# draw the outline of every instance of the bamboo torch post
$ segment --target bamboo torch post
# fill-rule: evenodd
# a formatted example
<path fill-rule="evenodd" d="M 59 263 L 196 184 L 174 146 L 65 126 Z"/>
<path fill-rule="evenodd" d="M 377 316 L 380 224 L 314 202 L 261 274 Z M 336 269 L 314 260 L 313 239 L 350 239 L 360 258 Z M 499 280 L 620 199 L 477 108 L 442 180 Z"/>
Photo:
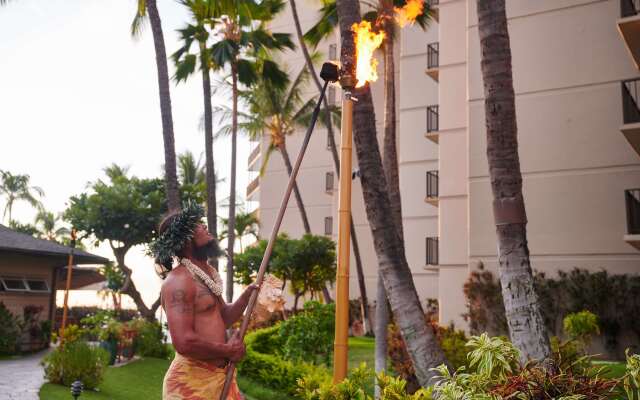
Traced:
<path fill-rule="evenodd" d="M 310 124 L 305 135 L 301 148 L 291 173 L 270 237 L 257 275 L 256 284 L 261 285 L 274 247 L 293 187 L 312 133 L 319 114 L 321 105 L 329 82 L 334 82 L 338 80 L 338 66 L 328 62 L 323 64 L 320 75 L 325 82 L 313 112 Z M 258 291 L 254 291 L 251 296 L 243 318 L 239 333 L 240 337 L 244 338 L 251 316 L 256 304 L 258 295 Z M 235 367 L 234 363 L 230 363 L 227 368 L 225 381 L 220 400 L 226 400 L 230 389 L 230 384 L 233 378 Z"/>
<path fill-rule="evenodd" d="M 349 300 L 350 237 L 352 173 L 352 134 L 353 98 L 350 90 L 345 88 L 342 101 L 341 130 L 340 165 L 339 208 L 338 207 L 339 220 L 337 254 L 336 305 L 336 315 L 334 347 L 334 361 L 333 382 L 337 383 L 343 380 L 347 374 L 348 346 Z"/>
<path fill-rule="evenodd" d="M 71 285 L 72 277 L 72 268 L 73 264 L 74 252 L 76 241 L 76 232 L 75 228 L 72 228 L 71 233 L 71 242 L 69 254 L 68 259 L 66 282 L 64 299 L 63 308 L 63 314 L 61 326 L 59 331 L 60 341 L 61 346 L 63 345 L 64 337 L 64 331 L 66 326 L 68 313 L 68 298 Z M 55 291 L 55 288 L 51 289 Z"/>

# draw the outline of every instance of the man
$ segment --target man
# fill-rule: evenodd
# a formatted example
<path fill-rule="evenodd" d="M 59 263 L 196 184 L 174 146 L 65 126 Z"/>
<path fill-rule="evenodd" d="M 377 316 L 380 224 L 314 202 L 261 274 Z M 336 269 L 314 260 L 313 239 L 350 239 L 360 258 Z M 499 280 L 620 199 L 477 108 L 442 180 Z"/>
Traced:
<path fill-rule="evenodd" d="M 218 400 L 222 393 L 228 361 L 237 362 L 245 355 L 244 342 L 235 334 L 227 341 L 225 330 L 241 317 L 254 290 L 259 288 L 255 285 L 250 285 L 234 304 L 226 304 L 222 297 L 223 284 L 217 271 L 207 263 L 208 258 L 219 256 L 220 252 L 217 242 L 201 222 L 204 213 L 202 207 L 194 204 L 186 204 L 182 211 L 170 214 L 161 222 L 158 233 L 158 239 L 151 247 L 164 280 L 161 291 L 162 305 L 166 313 L 172 342 L 176 351 L 176 356 L 165 376 L 163 387 L 163 400 Z M 234 378 L 227 400 L 242 400 Z M 177 266 L 173 267 L 175 257 L 179 259 Z"/>

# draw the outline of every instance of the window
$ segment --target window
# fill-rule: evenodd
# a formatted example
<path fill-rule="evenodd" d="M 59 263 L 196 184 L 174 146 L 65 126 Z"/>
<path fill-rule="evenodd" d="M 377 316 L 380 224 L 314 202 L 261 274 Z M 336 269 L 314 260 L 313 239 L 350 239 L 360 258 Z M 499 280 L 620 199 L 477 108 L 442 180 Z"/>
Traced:
<path fill-rule="evenodd" d="M 325 176 L 325 191 L 329 193 L 330 192 L 332 192 L 334 188 L 334 173 L 332 172 L 327 172 Z"/>
<path fill-rule="evenodd" d="M 426 237 L 426 265 L 438 265 L 439 259 L 438 243 L 439 241 L 438 237 Z"/>
<path fill-rule="evenodd" d="M 331 217 L 325 217 L 325 235 L 329 236 L 332 235 L 333 222 L 333 218 Z"/>
<path fill-rule="evenodd" d="M 439 194 L 439 179 L 438 170 L 426 171 L 426 198 L 438 198 Z"/>
<path fill-rule="evenodd" d="M 439 130 L 439 105 L 432 105 L 427 107 L 427 133 L 431 132 L 435 132 Z"/>
<path fill-rule="evenodd" d="M 24 280 L 20 278 L 14 278 L 4 277 L 0 279 L 6 291 L 24 291 L 28 290 L 27 288 Z"/>
<path fill-rule="evenodd" d="M 337 46 L 336 44 L 333 44 L 329 45 L 329 60 L 337 60 Z"/>
<path fill-rule="evenodd" d="M 49 289 L 46 281 L 45 280 L 37 279 L 27 279 L 26 282 L 30 291 L 37 292 L 49 292 Z"/>

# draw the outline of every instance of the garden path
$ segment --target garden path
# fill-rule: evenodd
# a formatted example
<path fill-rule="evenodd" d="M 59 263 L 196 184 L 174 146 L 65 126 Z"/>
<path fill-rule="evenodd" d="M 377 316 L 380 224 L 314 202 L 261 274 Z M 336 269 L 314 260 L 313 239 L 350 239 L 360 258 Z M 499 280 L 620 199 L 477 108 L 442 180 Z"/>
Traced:
<path fill-rule="evenodd" d="M 0 400 L 38 400 L 38 393 L 40 388 L 44 383 L 44 375 L 43 368 L 39 363 L 48 350 L 44 350 L 33 354 L 15 359 L 5 360 L 0 360 Z"/>

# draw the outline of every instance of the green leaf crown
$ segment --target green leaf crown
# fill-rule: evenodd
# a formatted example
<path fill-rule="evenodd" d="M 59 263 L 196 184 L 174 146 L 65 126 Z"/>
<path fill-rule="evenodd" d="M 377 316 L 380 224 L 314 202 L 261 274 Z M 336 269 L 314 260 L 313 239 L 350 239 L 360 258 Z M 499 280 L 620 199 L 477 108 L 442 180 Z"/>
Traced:
<path fill-rule="evenodd" d="M 194 202 L 186 202 L 183 206 L 182 210 L 174 217 L 165 231 L 161 233 L 155 241 L 151 243 L 150 248 L 151 253 L 155 258 L 155 262 L 160 265 L 170 268 L 173 261 L 173 257 L 183 248 L 186 243 L 192 239 L 196 227 L 201 221 L 204 216 L 204 208 L 200 205 Z"/>

